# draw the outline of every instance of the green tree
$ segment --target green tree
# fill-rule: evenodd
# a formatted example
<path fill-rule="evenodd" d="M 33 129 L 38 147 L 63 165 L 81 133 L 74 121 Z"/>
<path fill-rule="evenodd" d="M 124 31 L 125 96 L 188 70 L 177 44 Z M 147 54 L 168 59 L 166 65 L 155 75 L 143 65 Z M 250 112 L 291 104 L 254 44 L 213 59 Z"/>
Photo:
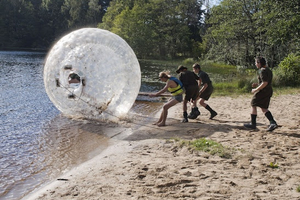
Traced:
<path fill-rule="evenodd" d="M 275 69 L 274 78 L 274 84 L 278 86 L 300 86 L 300 55 L 298 55 L 291 53 L 282 61 L 280 63 L 278 67 L 278 68 Z"/>
<path fill-rule="evenodd" d="M 192 24 L 198 28 L 199 26 L 202 11 L 201 9 L 202 2 L 193 0 L 176 1 L 172 0 L 135 0 L 127 1 L 117 0 L 111 2 L 111 5 L 108 9 L 103 19 L 103 23 L 99 24 L 99 27 L 109 30 L 119 35 L 127 41 L 139 57 L 154 57 L 161 58 L 183 56 L 190 56 L 193 52 L 193 44 L 196 40 L 190 28 Z M 197 35 L 199 39 L 199 31 Z"/>
<path fill-rule="evenodd" d="M 90 26 L 91 27 L 96 27 L 98 23 L 100 23 L 107 7 L 110 1 L 96 0 L 64 0 L 64 3 L 62 7 L 62 11 L 64 15 L 68 21 L 68 26 L 71 28 L 78 28 Z"/>
<path fill-rule="evenodd" d="M 33 6 L 30 1 L 20 0 L 15 0 L 11 1 L 5 0 L 1 0 L 0 7 L 0 13 L 1 18 L 0 22 L 2 26 L 0 41 L 0 45 L 3 46 L 22 47 L 26 47 L 32 43 L 36 35 L 37 34 L 32 34 L 35 29 L 35 11 Z"/>
<path fill-rule="evenodd" d="M 259 14 L 264 16 L 260 18 L 260 22 L 261 26 L 259 31 L 265 34 L 266 51 L 269 55 L 269 64 L 273 67 L 283 60 L 287 55 L 291 53 L 295 53 L 299 51 L 300 43 L 300 2 L 297 0 L 269 0 L 264 2 L 262 5 L 264 12 Z"/>
<path fill-rule="evenodd" d="M 213 60 L 222 61 L 235 65 L 243 65 L 252 64 L 253 58 L 256 54 L 258 47 L 259 43 L 257 40 L 258 33 L 256 31 L 257 27 L 254 15 L 258 10 L 258 1 L 254 0 L 246 0 L 242 1 L 234 0 L 224 0 L 221 4 L 212 8 L 209 19 L 206 22 L 211 26 L 208 30 L 206 37 L 208 40 L 208 47 L 209 49 L 208 58 Z"/>
<path fill-rule="evenodd" d="M 241 65 L 248 66 L 253 65 L 253 58 L 258 55 L 264 55 L 268 60 L 269 67 L 275 67 L 288 53 L 296 51 L 299 46 L 299 2 L 294 0 L 290 1 L 286 0 L 282 2 L 278 1 L 268 0 L 263 1 L 259 0 L 223 0 L 219 5 L 214 7 L 210 10 L 209 17 L 206 21 L 210 26 L 206 35 L 207 45 L 208 51 L 207 58 L 230 63 L 236 65 Z"/>
<path fill-rule="evenodd" d="M 65 34 L 75 28 L 88 27 L 96 27 L 102 20 L 102 18 L 109 4 L 110 0 L 82 0 L 80 1 L 64 0 L 0 0 L 0 24 L 1 28 L 0 35 L 0 48 L 47 48 L 64 34 Z"/>
<path fill-rule="evenodd" d="M 68 26 L 67 17 L 63 12 L 62 14 L 62 7 L 64 3 L 65 0 L 42 0 L 41 9 L 41 13 L 42 17 L 40 19 L 41 23 L 43 23 L 43 25 L 41 31 L 42 38 L 44 39 L 47 44 L 52 43 L 57 40 L 68 30 Z"/>

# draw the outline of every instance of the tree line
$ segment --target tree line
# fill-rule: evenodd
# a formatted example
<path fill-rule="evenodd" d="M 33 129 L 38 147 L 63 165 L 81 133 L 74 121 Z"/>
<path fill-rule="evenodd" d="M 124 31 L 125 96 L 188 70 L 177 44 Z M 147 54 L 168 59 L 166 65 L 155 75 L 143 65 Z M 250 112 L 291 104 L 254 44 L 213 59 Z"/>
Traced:
<path fill-rule="evenodd" d="M 84 27 L 96 27 L 108 30 L 117 34 L 126 40 L 135 52 L 138 58 L 166 59 L 183 58 L 205 59 L 248 67 L 253 66 L 254 56 L 261 55 L 266 57 L 270 66 L 275 68 L 286 56 L 299 53 L 300 7 L 298 0 L 224 0 L 218 5 L 211 7 L 208 0 L 0 0 L 0 48 L 50 48 L 52 44 L 65 34 L 73 30 Z"/>
<path fill-rule="evenodd" d="M 299 53 L 300 35 L 300 1 L 296 0 L 223 0 L 220 5 L 213 7 L 210 12 L 206 22 L 210 26 L 205 35 L 206 54 L 208 59 L 219 60 L 227 62 L 236 65 L 246 66 L 253 65 L 253 56 L 261 55 L 267 58 L 269 67 L 276 67 L 288 54 L 295 53 Z"/>
<path fill-rule="evenodd" d="M 96 27 L 98 23 L 102 23 L 102 18 L 106 12 L 107 8 L 109 5 L 110 0 L 0 0 L 0 25 L 1 29 L 0 34 L 0 49 L 27 48 L 48 49 L 54 42 L 67 33 L 73 30 L 84 27 Z"/>

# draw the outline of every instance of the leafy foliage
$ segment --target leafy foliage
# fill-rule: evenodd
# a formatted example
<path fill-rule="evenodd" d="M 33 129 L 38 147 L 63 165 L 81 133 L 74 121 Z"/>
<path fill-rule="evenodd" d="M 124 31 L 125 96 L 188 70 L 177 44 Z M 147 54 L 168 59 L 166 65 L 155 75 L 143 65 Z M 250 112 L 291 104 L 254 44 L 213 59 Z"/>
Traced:
<path fill-rule="evenodd" d="M 198 42 L 200 41 L 199 31 L 201 15 L 203 11 L 201 10 L 202 2 L 193 0 L 176 1 L 172 0 L 133 0 L 129 1 L 117 0 L 112 2 L 112 3 L 103 19 L 103 23 L 99 24 L 99 27 L 109 30 L 119 35 L 126 40 L 136 53 L 138 57 L 143 58 L 151 57 L 152 58 L 162 58 L 169 57 L 173 58 L 183 56 L 189 56 L 198 57 L 200 46 Z"/>
<path fill-rule="evenodd" d="M 202 59 L 238 66 L 245 71 L 254 67 L 254 57 L 261 55 L 267 58 L 270 68 L 276 68 L 281 61 L 290 54 L 299 52 L 300 40 L 299 33 L 300 27 L 299 0 L 293 0 L 224 0 L 218 5 L 211 8 L 208 0 L 39 0 L 0 0 L 0 48 L 47 48 L 64 34 L 78 28 L 87 27 L 98 27 L 109 30 L 119 35 L 127 41 L 139 58 L 161 59 L 188 58 L 196 60 Z M 298 71 L 292 72 L 290 68 L 278 71 L 278 80 L 286 85 L 298 85 L 297 79 L 290 74 L 297 75 Z M 292 84 L 288 80 L 292 80 Z"/>
<path fill-rule="evenodd" d="M 279 66 L 274 72 L 275 76 L 274 77 L 274 85 L 281 86 L 300 86 L 300 55 L 298 55 L 291 53 L 293 54 L 289 54 L 282 62 L 280 62 Z"/>
<path fill-rule="evenodd" d="M 38 1 L 34 0 L 0 0 L 0 24 L 1 28 L 0 37 L 0 48 L 47 48 L 56 40 L 69 31 L 75 28 L 79 28 L 88 26 L 93 27 L 100 23 L 110 0 L 79 0 L 81 1 L 73 0 L 42 0 Z"/>
<path fill-rule="evenodd" d="M 243 1 L 235 0 L 223 0 L 220 5 L 213 7 L 210 12 L 206 23 L 210 25 L 205 38 L 207 42 L 207 59 L 226 62 L 235 65 L 251 67 L 254 62 L 254 57 L 261 55 L 268 59 L 268 63 L 271 68 L 276 67 L 282 58 L 286 57 L 289 53 L 296 52 L 299 47 L 299 32 L 300 28 L 299 1 L 294 0 L 290 1 L 268 0 L 264 1 L 258 0 L 247 0 Z"/>

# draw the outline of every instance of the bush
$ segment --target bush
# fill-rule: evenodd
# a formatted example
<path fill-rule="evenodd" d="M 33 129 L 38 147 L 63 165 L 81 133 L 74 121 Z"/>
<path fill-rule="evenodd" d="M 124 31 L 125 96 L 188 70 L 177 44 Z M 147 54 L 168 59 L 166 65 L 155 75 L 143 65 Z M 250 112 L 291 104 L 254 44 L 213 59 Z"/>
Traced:
<path fill-rule="evenodd" d="M 183 63 L 186 67 L 190 68 L 190 66 L 192 66 L 195 62 L 196 64 L 196 60 L 195 60 L 192 58 L 188 58 L 184 60 Z"/>
<path fill-rule="evenodd" d="M 283 61 L 281 61 L 277 69 L 274 70 L 274 72 L 273 85 L 278 86 L 300 86 L 300 55 L 293 54 L 289 54 Z"/>
<path fill-rule="evenodd" d="M 243 92 L 247 92 L 245 93 L 251 92 L 252 86 L 253 81 L 254 83 L 253 79 L 247 78 L 240 78 L 238 81 L 238 88 Z"/>

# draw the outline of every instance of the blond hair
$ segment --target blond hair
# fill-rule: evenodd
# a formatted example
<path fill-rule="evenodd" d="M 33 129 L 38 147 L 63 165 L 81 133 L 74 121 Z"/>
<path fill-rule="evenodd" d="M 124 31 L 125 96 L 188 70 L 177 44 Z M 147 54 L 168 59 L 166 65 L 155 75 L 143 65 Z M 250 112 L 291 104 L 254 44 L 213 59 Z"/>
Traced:
<path fill-rule="evenodd" d="M 159 77 L 164 78 L 170 78 L 171 76 L 170 75 L 170 71 L 163 71 L 159 73 Z"/>

